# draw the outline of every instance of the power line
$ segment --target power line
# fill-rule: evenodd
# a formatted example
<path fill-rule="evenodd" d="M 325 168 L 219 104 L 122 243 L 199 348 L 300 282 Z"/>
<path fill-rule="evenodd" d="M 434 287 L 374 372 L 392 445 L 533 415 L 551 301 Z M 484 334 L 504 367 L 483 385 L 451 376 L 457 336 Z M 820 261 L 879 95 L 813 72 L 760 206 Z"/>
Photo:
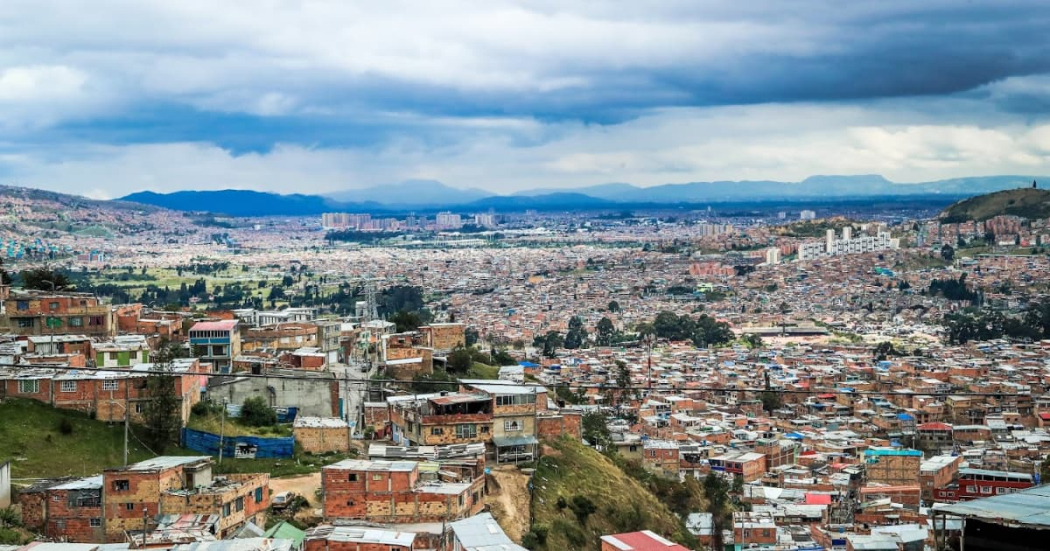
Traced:
<path fill-rule="evenodd" d="M 163 374 L 177 376 L 237 379 L 250 378 L 338 382 L 350 385 L 368 385 L 376 383 L 444 387 L 461 384 L 459 380 L 444 381 L 414 380 L 409 381 L 388 378 L 354 379 L 340 379 L 333 373 L 331 378 L 304 375 L 242 372 L 226 373 L 202 372 L 178 372 L 161 369 L 135 370 L 124 370 L 117 368 L 78 367 L 37 364 L 0 363 L 0 367 L 31 369 L 42 369 L 69 372 L 86 371 L 136 375 Z M 561 383 L 517 382 L 501 380 L 484 380 L 483 384 L 487 386 L 499 386 L 518 387 L 525 386 L 591 390 L 655 390 L 666 392 L 700 391 L 734 393 L 755 393 L 772 392 L 780 394 L 818 395 L 827 394 L 850 396 L 885 396 L 895 394 L 891 391 L 827 389 L 795 389 L 746 387 L 742 388 L 721 386 L 669 385 L 650 387 L 643 385 L 636 385 Z M 1010 395 L 1019 395 L 1014 392 L 982 392 L 961 391 L 944 393 L 928 393 L 912 392 L 911 396 L 948 396 L 1001 398 Z"/>

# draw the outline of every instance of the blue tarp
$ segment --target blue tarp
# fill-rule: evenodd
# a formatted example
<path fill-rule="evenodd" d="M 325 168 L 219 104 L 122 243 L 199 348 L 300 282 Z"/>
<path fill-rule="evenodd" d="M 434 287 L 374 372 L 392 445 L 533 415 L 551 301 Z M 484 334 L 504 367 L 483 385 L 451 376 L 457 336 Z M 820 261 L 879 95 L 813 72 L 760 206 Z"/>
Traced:
<path fill-rule="evenodd" d="M 522 361 L 517 365 L 524 367 L 537 367 L 540 365 L 530 362 L 526 361 Z"/>
<path fill-rule="evenodd" d="M 222 440 L 223 456 L 230 458 L 292 458 L 294 451 L 294 437 L 279 437 L 269 438 L 249 436 L 237 436 L 227 435 Z M 191 450 L 206 454 L 215 456 L 219 455 L 220 441 L 219 435 L 187 428 L 182 431 L 183 446 Z"/>

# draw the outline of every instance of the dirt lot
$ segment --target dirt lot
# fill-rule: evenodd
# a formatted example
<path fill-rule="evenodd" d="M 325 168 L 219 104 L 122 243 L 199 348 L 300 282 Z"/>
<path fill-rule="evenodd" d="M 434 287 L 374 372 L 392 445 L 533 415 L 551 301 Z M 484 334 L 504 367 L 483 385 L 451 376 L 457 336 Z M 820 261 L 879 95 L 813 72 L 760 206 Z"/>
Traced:
<path fill-rule="evenodd" d="M 510 538 L 519 544 L 523 536 L 529 530 L 531 521 L 530 514 L 530 503 L 531 497 L 528 489 L 529 475 L 524 473 L 512 466 L 505 466 L 494 469 L 491 473 L 488 482 L 488 493 L 486 501 L 491 513 Z"/>
<path fill-rule="evenodd" d="M 308 499 L 311 505 L 316 507 L 320 506 L 315 492 L 321 487 L 321 476 L 319 472 L 313 474 L 282 478 L 272 478 L 270 481 L 270 486 L 274 494 L 289 491 L 303 496 Z"/>

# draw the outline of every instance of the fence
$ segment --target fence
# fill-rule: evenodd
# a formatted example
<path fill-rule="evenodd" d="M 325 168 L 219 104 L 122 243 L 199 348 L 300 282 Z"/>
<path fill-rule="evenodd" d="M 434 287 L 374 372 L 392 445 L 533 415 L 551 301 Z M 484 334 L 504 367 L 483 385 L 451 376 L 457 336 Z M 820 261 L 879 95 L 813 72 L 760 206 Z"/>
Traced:
<path fill-rule="evenodd" d="M 229 458 L 292 458 L 294 453 L 294 437 L 275 437 L 271 438 L 250 436 L 234 436 L 228 435 L 221 439 L 222 449 L 222 456 Z M 219 455 L 220 445 L 220 435 L 188 428 L 184 428 L 182 432 L 183 447 L 202 453 L 215 456 Z"/>

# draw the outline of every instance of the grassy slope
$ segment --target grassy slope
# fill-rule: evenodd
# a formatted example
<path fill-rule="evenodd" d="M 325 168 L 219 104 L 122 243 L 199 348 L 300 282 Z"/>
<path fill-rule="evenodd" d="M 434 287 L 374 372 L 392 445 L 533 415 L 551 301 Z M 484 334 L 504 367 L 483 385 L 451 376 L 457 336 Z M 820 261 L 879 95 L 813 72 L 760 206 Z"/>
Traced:
<path fill-rule="evenodd" d="M 0 403 L 0 461 L 12 460 L 12 478 L 46 478 L 66 476 L 88 476 L 100 473 L 106 468 L 123 465 L 123 424 L 111 425 L 91 419 L 81 413 L 55 409 L 36 401 L 19 399 L 8 399 Z M 333 463 L 354 455 L 330 454 L 315 456 L 297 453 L 296 457 L 288 459 L 226 459 L 214 469 L 217 474 L 235 473 L 268 472 L 273 476 L 283 476 L 307 474 L 319 471 L 322 466 Z M 132 437 L 129 442 L 129 463 L 145 460 L 155 457 Z M 58 427 L 62 418 L 69 419 L 74 429 L 71 435 L 62 435 Z M 166 455 L 201 455 L 199 452 L 178 448 L 168 448 Z"/>
<path fill-rule="evenodd" d="M 187 426 L 194 429 L 217 434 L 221 432 L 227 436 L 287 437 L 292 435 L 292 429 L 290 424 L 279 425 L 272 427 L 257 427 L 241 424 L 238 419 L 227 416 L 223 427 L 223 422 L 219 415 L 210 414 L 204 416 L 192 415 Z"/>
<path fill-rule="evenodd" d="M 576 441 L 564 438 L 553 443 L 556 452 L 541 459 L 534 477 L 533 529 L 541 525 L 548 530 L 546 544 L 538 548 L 552 551 L 567 549 L 600 550 L 600 536 L 647 529 L 677 541 L 691 543 L 682 521 L 636 480 L 628 476 L 608 458 Z M 569 508 L 561 509 L 557 506 L 559 496 L 570 502 L 577 495 L 587 496 L 597 507 L 597 511 L 589 517 L 583 526 Z"/>
<path fill-rule="evenodd" d="M 123 426 L 119 424 L 111 425 L 91 419 L 80 413 L 56 409 L 32 400 L 8 399 L 0 403 L 0 460 L 12 459 L 12 477 L 26 478 L 94 475 L 108 467 L 121 465 L 123 460 Z M 129 461 L 141 461 L 153 456 L 132 438 L 129 447 Z M 58 425 L 63 418 L 69 419 L 74 429 L 71 435 L 62 435 Z"/>
<path fill-rule="evenodd" d="M 941 215 L 943 219 L 956 220 L 975 220 L 980 221 L 999 215 L 1014 215 L 1030 218 L 1045 218 L 1050 216 L 1050 191 L 1041 189 L 1022 188 L 1002 191 L 974 197 L 956 203 L 947 208 Z"/>

